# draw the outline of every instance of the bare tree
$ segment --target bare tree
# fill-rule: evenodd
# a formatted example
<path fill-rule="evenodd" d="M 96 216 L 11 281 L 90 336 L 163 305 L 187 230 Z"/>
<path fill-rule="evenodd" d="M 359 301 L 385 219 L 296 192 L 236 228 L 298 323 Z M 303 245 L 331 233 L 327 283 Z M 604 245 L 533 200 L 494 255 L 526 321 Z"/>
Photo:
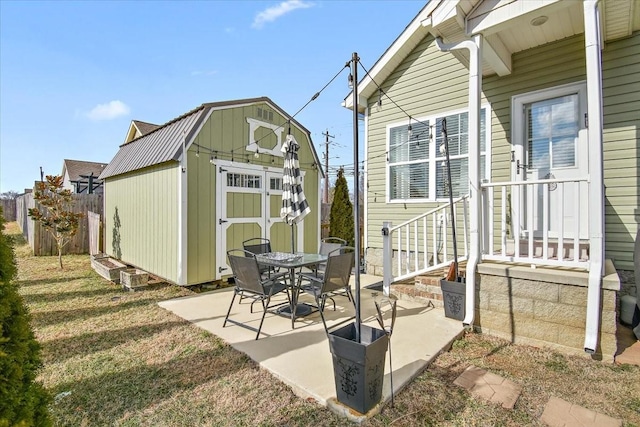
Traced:
<path fill-rule="evenodd" d="M 73 213 L 73 205 L 74 201 L 70 189 L 62 189 L 63 183 L 63 178 L 59 176 L 46 175 L 46 180 L 36 184 L 36 189 L 34 193 L 34 199 L 39 202 L 44 209 L 34 208 L 28 210 L 28 215 L 35 221 L 40 222 L 45 229 L 51 233 L 57 244 L 60 269 L 63 269 L 62 258 L 62 249 L 72 238 L 76 233 L 79 227 L 79 222 L 83 215 L 82 213 Z"/>

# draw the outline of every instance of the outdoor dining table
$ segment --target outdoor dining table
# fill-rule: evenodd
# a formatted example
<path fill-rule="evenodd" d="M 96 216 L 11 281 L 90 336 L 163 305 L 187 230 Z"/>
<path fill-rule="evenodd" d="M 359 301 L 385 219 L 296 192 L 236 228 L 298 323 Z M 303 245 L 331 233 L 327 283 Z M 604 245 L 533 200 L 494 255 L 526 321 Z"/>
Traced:
<path fill-rule="evenodd" d="M 274 252 L 257 254 L 256 258 L 259 264 L 279 268 L 288 269 L 291 282 L 292 290 L 291 305 L 280 308 L 277 313 L 291 318 L 292 322 L 292 329 L 294 328 L 294 324 L 296 317 L 308 315 L 312 311 L 312 307 L 306 304 L 298 304 L 298 296 L 301 289 L 297 286 L 296 273 L 296 269 L 300 269 L 303 267 L 315 265 L 326 262 L 328 257 L 325 255 L 317 253 L 296 253 Z"/>

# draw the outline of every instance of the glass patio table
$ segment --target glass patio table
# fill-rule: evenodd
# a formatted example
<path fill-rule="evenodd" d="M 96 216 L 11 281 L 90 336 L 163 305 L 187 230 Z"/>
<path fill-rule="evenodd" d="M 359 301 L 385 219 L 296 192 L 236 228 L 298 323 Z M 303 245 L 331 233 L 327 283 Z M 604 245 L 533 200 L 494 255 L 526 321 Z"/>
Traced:
<path fill-rule="evenodd" d="M 317 264 L 326 262 L 328 258 L 327 255 L 316 253 L 300 253 L 270 252 L 268 253 L 256 254 L 256 258 L 259 264 L 280 268 L 288 269 L 292 286 L 292 292 L 291 305 L 280 308 L 277 313 L 291 318 L 292 322 L 292 330 L 294 327 L 295 318 L 311 313 L 312 309 L 308 304 L 298 304 L 298 297 L 300 290 L 296 282 L 296 269 Z"/>

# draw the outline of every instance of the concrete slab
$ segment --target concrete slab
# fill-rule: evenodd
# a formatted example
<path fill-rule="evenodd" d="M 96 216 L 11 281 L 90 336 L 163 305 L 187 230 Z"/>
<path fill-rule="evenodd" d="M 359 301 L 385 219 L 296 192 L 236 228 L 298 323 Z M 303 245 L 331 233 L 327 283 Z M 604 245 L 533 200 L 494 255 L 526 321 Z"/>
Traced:
<path fill-rule="evenodd" d="M 312 398 L 325 406 L 336 397 L 332 360 L 327 337 L 318 312 L 296 320 L 295 329 L 291 328 L 291 319 L 267 312 L 259 340 L 255 340 L 255 332 L 232 324 L 222 327 L 224 319 L 232 297 L 232 288 L 227 288 L 194 296 L 165 301 L 159 305 L 219 337 L 248 356 L 292 388 L 295 394 L 303 398 Z M 445 318 L 442 308 L 427 307 L 411 301 L 398 301 L 396 321 L 391 339 L 394 389 L 396 393 L 421 372 L 441 352 L 449 348 L 452 342 L 462 334 L 463 328 L 461 321 Z M 364 287 L 381 281 L 379 276 L 361 275 L 361 317 L 364 324 L 379 328 L 375 315 L 374 298 L 383 294 Z M 354 308 L 345 297 L 337 297 L 337 308 L 334 312 L 328 303 L 325 314 L 329 328 L 354 314 Z M 230 315 L 237 320 L 257 326 L 261 313 L 250 313 L 250 302 L 246 299 L 239 306 L 236 301 Z M 391 398 L 389 360 L 387 353 L 382 402 L 387 402 Z M 312 302 L 313 298 L 307 295 L 301 295 L 301 301 Z M 384 313 L 386 324 L 390 324 L 390 313 Z"/>
<path fill-rule="evenodd" d="M 622 427 L 622 421 L 568 402 L 562 399 L 553 396 L 546 405 L 540 420 L 551 427 L 567 427 L 571 426 L 582 427 Z"/>
<path fill-rule="evenodd" d="M 469 366 L 453 383 L 465 389 L 472 394 L 483 399 L 500 404 L 507 409 L 513 408 L 522 390 L 522 386 L 500 376 L 483 369 L 473 366 Z"/>

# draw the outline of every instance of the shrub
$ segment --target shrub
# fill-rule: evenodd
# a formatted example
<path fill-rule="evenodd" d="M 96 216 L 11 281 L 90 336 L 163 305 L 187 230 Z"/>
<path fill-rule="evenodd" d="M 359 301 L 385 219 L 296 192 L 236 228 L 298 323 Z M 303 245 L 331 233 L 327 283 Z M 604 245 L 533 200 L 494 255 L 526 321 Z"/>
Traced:
<path fill-rule="evenodd" d="M 330 236 L 334 237 L 338 237 L 346 240 L 349 246 L 354 246 L 354 222 L 353 205 L 349 198 L 349 191 L 347 182 L 342 167 L 338 172 L 334 192 L 334 196 L 330 212 Z"/>
<path fill-rule="evenodd" d="M 4 233 L 4 221 L 0 208 L 0 427 L 9 426 L 49 426 L 51 423 L 47 408 L 50 397 L 41 384 L 34 380 L 41 365 L 39 345 L 35 338 L 29 322 L 31 318 L 14 281 L 17 270 L 11 238 Z"/>

